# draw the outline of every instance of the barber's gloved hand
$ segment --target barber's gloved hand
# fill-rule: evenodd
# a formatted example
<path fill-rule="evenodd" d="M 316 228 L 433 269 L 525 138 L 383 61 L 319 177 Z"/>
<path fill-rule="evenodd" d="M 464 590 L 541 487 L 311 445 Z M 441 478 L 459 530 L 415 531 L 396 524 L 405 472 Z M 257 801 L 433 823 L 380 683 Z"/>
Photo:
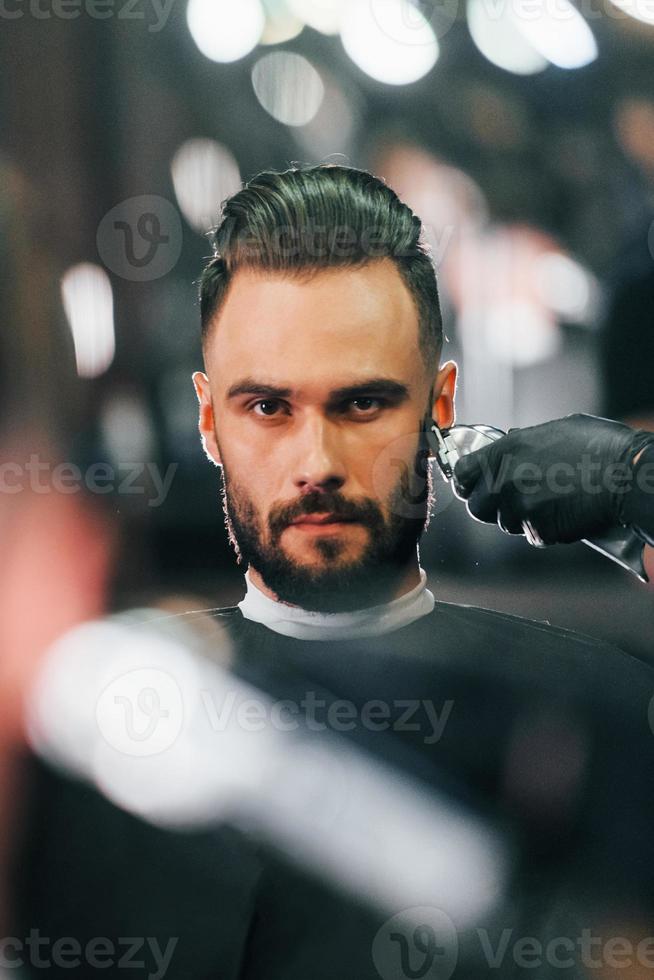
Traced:
<path fill-rule="evenodd" d="M 523 521 L 528 522 L 544 544 L 571 542 L 594 536 L 623 523 L 624 508 L 633 482 L 633 460 L 644 447 L 654 443 L 654 433 L 635 430 L 621 423 L 585 414 L 574 414 L 541 425 L 509 430 L 508 434 L 482 449 L 461 458 L 454 468 L 454 484 L 457 495 L 466 500 L 469 513 L 480 521 L 497 524 L 508 533 L 523 534 Z"/>

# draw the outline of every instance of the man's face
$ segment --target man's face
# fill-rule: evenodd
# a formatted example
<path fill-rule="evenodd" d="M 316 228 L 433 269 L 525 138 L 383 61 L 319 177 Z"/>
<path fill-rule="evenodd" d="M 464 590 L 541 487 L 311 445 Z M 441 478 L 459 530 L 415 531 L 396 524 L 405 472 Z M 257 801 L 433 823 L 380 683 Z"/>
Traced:
<path fill-rule="evenodd" d="M 200 426 L 208 454 L 223 466 L 223 499 L 229 534 L 239 554 L 279 599 L 314 610 L 337 611 L 386 601 L 401 575 L 416 558 L 416 544 L 428 518 L 429 492 L 422 422 L 435 413 L 441 425 L 451 424 L 455 366 L 447 364 L 435 378 L 428 375 L 418 345 L 418 316 L 410 294 L 391 260 L 379 260 L 363 267 L 325 270 L 305 281 L 245 269 L 236 274 L 205 350 L 206 373 L 193 376 L 201 405 Z"/>

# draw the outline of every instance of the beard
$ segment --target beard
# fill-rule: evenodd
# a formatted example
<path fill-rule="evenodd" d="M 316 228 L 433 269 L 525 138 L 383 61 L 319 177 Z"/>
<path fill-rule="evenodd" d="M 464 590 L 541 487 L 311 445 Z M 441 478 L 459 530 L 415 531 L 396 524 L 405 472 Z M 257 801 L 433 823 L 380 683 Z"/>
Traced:
<path fill-rule="evenodd" d="M 223 460 L 222 475 L 222 499 L 228 536 L 239 562 L 245 562 L 257 571 L 269 589 L 283 602 L 316 612 L 340 612 L 356 610 L 385 602 L 391 598 L 400 576 L 416 553 L 419 540 L 428 525 L 433 499 L 433 481 L 427 451 L 422 444 L 411 465 L 402 466 L 398 480 L 388 497 L 384 510 L 374 498 L 347 499 L 336 491 L 312 491 L 290 504 L 272 508 L 264 525 L 249 495 L 242 486 L 232 481 Z M 309 546 L 319 558 L 320 566 L 305 564 L 286 553 L 281 542 L 282 533 L 296 519 L 310 513 L 334 513 L 346 520 L 359 522 L 367 531 L 367 540 L 359 557 L 352 559 L 344 556 L 347 546 L 340 536 L 316 537 Z"/>

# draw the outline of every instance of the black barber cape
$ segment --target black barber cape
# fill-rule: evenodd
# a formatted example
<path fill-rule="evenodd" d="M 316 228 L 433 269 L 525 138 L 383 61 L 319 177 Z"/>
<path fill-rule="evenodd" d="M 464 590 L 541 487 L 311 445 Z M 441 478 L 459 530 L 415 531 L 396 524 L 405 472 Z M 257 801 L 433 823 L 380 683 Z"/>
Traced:
<path fill-rule="evenodd" d="M 344 698 L 362 711 L 374 700 L 393 707 L 385 731 L 359 725 L 351 735 L 362 747 L 488 814 L 511 830 L 517 851 L 512 887 L 483 929 L 461 935 L 457 958 L 439 972 L 437 960 L 430 965 L 420 934 L 407 938 L 403 967 L 380 967 L 370 951 L 387 916 L 285 859 L 237 827 L 224 826 L 191 834 L 162 830 L 118 809 L 93 789 L 33 760 L 28 815 L 16 864 L 13 936 L 74 937 L 82 950 L 81 962 L 69 954 L 66 965 L 35 966 L 23 950 L 24 976 L 166 977 L 172 980 L 363 980 L 382 977 L 575 977 L 598 975 L 586 967 L 580 938 L 586 929 L 603 941 L 592 946 L 596 960 L 612 937 L 631 937 L 633 944 L 653 933 L 654 883 L 654 739 L 649 720 L 654 677 L 651 667 L 600 641 L 550 625 L 469 606 L 437 602 L 432 613 L 388 635 L 358 641 L 309 641 L 287 638 L 244 618 L 235 606 L 211 614 L 228 632 L 236 652 L 235 672 L 273 697 L 301 703 L 309 691 L 328 702 Z M 418 706 L 409 717 L 407 704 L 432 705 L 442 729 Z M 108 940 L 99 958 L 85 952 L 99 936 Z M 171 937 L 176 940 L 168 962 L 160 964 Z M 531 936 L 531 952 L 515 944 Z"/>

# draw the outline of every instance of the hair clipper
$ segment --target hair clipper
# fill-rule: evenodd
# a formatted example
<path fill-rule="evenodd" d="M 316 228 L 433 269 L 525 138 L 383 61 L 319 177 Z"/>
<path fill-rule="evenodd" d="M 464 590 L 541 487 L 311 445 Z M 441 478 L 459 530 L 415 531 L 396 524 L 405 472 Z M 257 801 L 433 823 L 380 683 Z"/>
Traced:
<path fill-rule="evenodd" d="M 453 477 L 455 464 L 462 456 L 480 449 L 505 435 L 504 431 L 484 424 L 472 425 L 458 425 L 442 430 L 434 422 L 428 429 L 429 440 L 444 478 L 454 488 Z M 617 526 L 607 530 L 602 536 L 591 539 L 583 539 L 584 544 L 594 549 L 633 573 L 643 582 L 649 581 L 643 562 L 644 542 L 630 527 Z M 525 537 L 532 546 L 545 547 L 543 541 L 529 521 L 524 521 L 522 525 Z"/>

